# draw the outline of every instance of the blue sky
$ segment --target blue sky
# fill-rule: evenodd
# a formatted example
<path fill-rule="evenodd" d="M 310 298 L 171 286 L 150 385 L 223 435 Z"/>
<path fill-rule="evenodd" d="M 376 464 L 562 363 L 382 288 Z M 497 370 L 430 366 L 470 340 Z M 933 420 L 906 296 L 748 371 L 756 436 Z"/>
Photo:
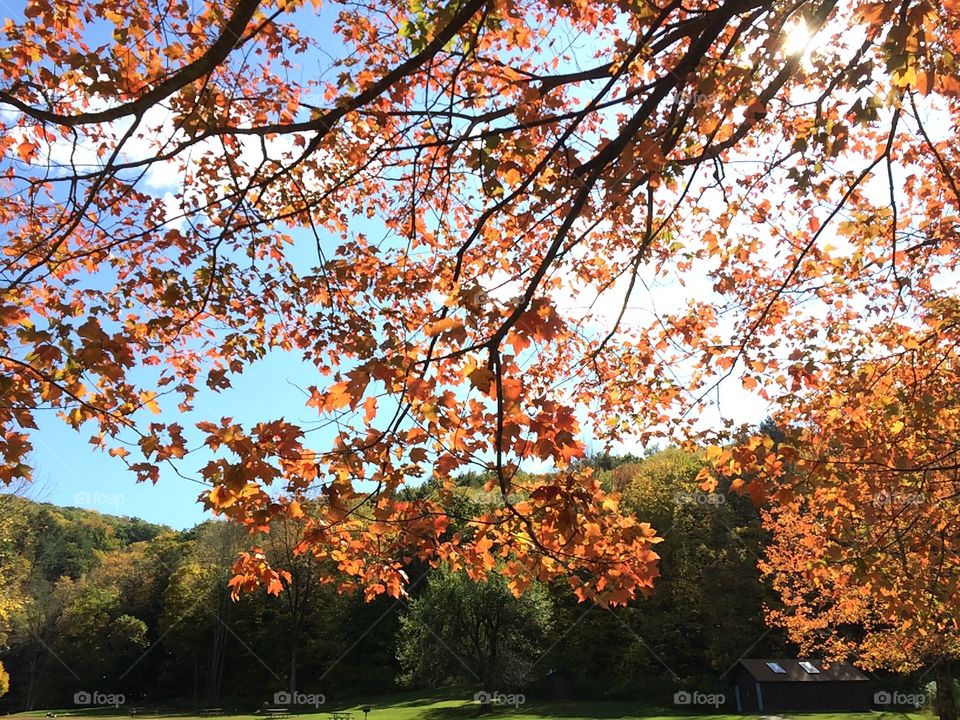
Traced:
<path fill-rule="evenodd" d="M 108 513 L 134 516 L 180 528 L 190 527 L 208 517 L 195 499 L 205 486 L 179 476 L 169 468 L 161 467 L 161 480 L 156 486 L 136 483 L 134 477 L 121 460 L 93 448 L 88 442 L 93 426 L 74 431 L 48 410 L 38 421 L 39 429 L 31 434 L 34 444 L 32 460 L 35 471 L 35 482 L 29 496 L 60 505 L 74 505 Z M 178 421 L 185 427 L 185 437 L 197 436 L 191 432 L 193 424 L 201 419 L 211 420 L 226 416 L 245 424 L 281 417 L 308 423 L 317 419 L 315 412 L 305 407 L 302 392 L 289 383 L 308 384 L 313 368 L 306 368 L 296 354 L 275 352 L 234 379 L 234 387 L 219 394 L 204 388 L 197 395 L 195 411 L 177 419 L 167 409 L 159 418 L 167 422 Z M 183 475 L 198 477 L 196 470 L 210 459 L 210 454 L 202 451 L 193 453 L 179 463 L 178 468 Z M 311 442 L 322 443 L 330 438 L 321 432 L 313 436 Z"/>
<path fill-rule="evenodd" d="M 106 513 L 133 516 L 179 528 L 187 528 L 209 517 L 196 498 L 206 486 L 199 482 L 198 469 L 213 457 L 204 448 L 187 456 L 176 468 L 186 479 L 167 467 L 161 467 L 161 479 L 156 486 L 135 483 L 135 477 L 122 461 L 94 448 L 88 441 L 97 429 L 90 423 L 77 432 L 65 424 L 51 409 L 36 411 L 37 430 L 29 432 L 34 448 L 30 461 L 34 469 L 34 483 L 25 491 L 28 497 L 61 505 L 84 507 Z M 218 394 L 200 384 L 193 411 L 178 418 L 175 403 L 160 403 L 164 411 L 159 417 L 144 413 L 140 421 L 180 422 L 191 449 L 199 444 L 194 422 L 230 417 L 246 426 L 262 421 L 283 418 L 308 425 L 317 419 L 316 412 L 305 407 L 303 392 L 297 388 L 321 383 L 315 370 L 302 362 L 298 354 L 274 352 L 239 375 L 230 377 L 234 387 Z M 343 55 L 344 44 L 331 31 L 336 6 L 328 6 L 317 16 L 309 3 L 295 15 L 301 31 L 306 29 L 322 48 L 290 60 L 302 66 L 306 75 L 317 73 L 312 68 L 328 66 L 331 58 Z M 162 195 L 179 190 L 179 174 L 160 166 L 146 177 L 144 190 Z M 305 272 L 318 263 L 313 238 L 304 236 L 291 251 L 294 262 Z M 97 22 L 89 28 L 88 39 L 92 43 L 109 42 L 109 28 Z M 0 15 L 18 20 L 23 9 L 0 1 Z M 311 434 L 311 445 L 320 448 L 331 440 L 331 432 L 320 431 Z M 4 108 L 4 122 L 12 126 L 16 121 L 16 114 Z M 135 370 L 131 377 L 137 382 L 151 376 Z M 364 218 L 356 230 L 370 230 L 370 222 Z"/>

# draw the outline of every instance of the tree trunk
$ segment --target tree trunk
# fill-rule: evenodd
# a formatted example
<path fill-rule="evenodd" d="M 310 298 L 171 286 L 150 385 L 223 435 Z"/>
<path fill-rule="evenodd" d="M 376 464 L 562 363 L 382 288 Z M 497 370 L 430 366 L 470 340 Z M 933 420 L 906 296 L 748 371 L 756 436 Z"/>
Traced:
<path fill-rule="evenodd" d="M 217 592 L 217 609 L 215 615 L 214 632 L 211 661 L 211 676 L 207 694 L 215 705 L 220 699 L 225 665 L 228 659 L 227 646 L 229 638 L 227 632 L 227 624 L 229 620 L 231 606 L 228 595 L 222 586 Z"/>
<path fill-rule="evenodd" d="M 37 668 L 38 662 L 38 655 L 34 652 L 31 657 L 27 691 L 25 701 L 25 705 L 24 710 L 29 711 L 34 709 L 36 701 L 38 678 Z"/>
<path fill-rule="evenodd" d="M 940 720 L 957 720 L 957 701 L 954 683 L 947 658 L 943 658 L 935 665 L 936 691 L 936 699 L 937 709 Z"/>
<path fill-rule="evenodd" d="M 483 684 L 483 691 L 488 695 L 480 702 L 479 714 L 487 714 L 493 711 L 492 695 L 498 691 L 493 682 L 493 673 L 489 672 L 489 666 L 482 666 L 478 668 Z"/>
<path fill-rule="evenodd" d="M 298 652 L 300 639 L 300 625 L 299 618 L 296 618 L 293 625 L 290 642 L 289 688 L 290 696 L 294 696 L 297 691 Z"/>
<path fill-rule="evenodd" d="M 224 667 L 226 660 L 226 645 L 227 637 L 222 625 L 218 625 L 215 642 L 211 691 L 212 699 L 218 701 L 221 693 Z"/>
<path fill-rule="evenodd" d="M 210 675 L 208 681 L 207 694 L 208 700 L 214 703 L 219 700 L 225 660 L 226 640 L 226 634 L 222 622 L 217 622 L 213 629 L 213 638 L 211 647 L 210 668 Z"/>

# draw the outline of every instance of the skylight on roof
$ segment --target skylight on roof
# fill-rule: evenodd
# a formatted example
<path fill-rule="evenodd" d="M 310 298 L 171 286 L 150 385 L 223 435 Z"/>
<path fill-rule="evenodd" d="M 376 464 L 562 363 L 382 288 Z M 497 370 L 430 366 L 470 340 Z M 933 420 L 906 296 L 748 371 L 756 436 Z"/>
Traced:
<path fill-rule="evenodd" d="M 768 662 L 766 663 L 770 670 L 777 674 L 785 674 L 786 672 L 784 668 L 778 663 L 774 662 Z"/>
<path fill-rule="evenodd" d="M 809 662 L 805 661 L 801 661 L 799 664 L 807 673 L 812 674 L 819 674 L 820 670 L 816 666 Z"/>

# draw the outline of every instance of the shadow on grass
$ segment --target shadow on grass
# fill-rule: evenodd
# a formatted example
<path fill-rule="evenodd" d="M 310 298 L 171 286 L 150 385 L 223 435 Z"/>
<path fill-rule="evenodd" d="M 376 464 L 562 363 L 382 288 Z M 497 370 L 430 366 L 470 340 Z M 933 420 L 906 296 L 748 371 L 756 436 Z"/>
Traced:
<path fill-rule="evenodd" d="M 479 705 L 470 701 L 459 706 L 431 708 L 422 713 L 419 720 L 497 720 L 501 718 L 509 720 L 512 716 L 554 718 L 591 718 L 601 720 L 613 720 L 619 718 L 664 718 L 668 717 L 683 718 L 686 714 L 656 706 L 642 706 L 638 703 L 577 701 L 555 702 L 533 701 L 516 708 L 495 707 L 489 712 L 482 714 Z M 711 717 L 723 720 L 732 716 L 719 714 Z M 704 717 L 692 715 L 689 717 Z"/>
<path fill-rule="evenodd" d="M 576 700 L 562 702 L 530 699 L 518 708 L 497 706 L 482 714 L 480 705 L 473 701 L 473 690 L 469 688 L 446 688 L 433 691 L 427 696 L 404 692 L 358 698 L 344 698 L 338 702 L 332 702 L 321 710 L 292 711 L 290 720 L 330 720 L 333 711 L 350 711 L 354 720 L 366 720 L 359 708 L 368 705 L 371 709 L 369 720 L 394 720 L 392 711 L 405 711 L 398 714 L 407 720 L 564 720 L 568 719 L 611 720 L 774 720 L 768 716 L 683 712 L 673 707 L 646 705 L 641 701 L 598 701 Z M 850 713 L 780 713 L 775 720 L 936 720 L 935 716 L 925 713 L 877 712 Z M 115 718 L 126 720 L 129 707 L 75 708 L 50 711 L 61 718 L 100 720 Z M 144 720 L 177 719 L 206 720 L 196 710 L 168 707 L 147 707 L 133 717 Z M 223 716 L 214 716 L 208 720 L 263 720 L 265 716 L 228 710 Z M 44 720 L 46 709 L 17 715 L 21 718 Z"/>
<path fill-rule="evenodd" d="M 375 698 L 369 705 L 374 709 L 403 708 L 411 708 L 429 706 L 444 702 L 466 701 L 473 697 L 471 692 L 451 689 L 445 689 L 431 692 L 430 696 L 410 698 L 408 694 Z"/>
<path fill-rule="evenodd" d="M 133 720 L 153 718 L 191 718 L 208 717 L 212 720 L 219 718 L 240 717 L 255 717 L 253 712 L 228 711 L 221 715 L 203 716 L 196 710 L 177 708 L 148 707 L 132 715 L 129 710 L 122 706 L 118 708 L 111 707 L 97 708 L 74 708 L 49 710 L 43 709 L 15 713 L 10 717 L 37 718 L 105 718 L 128 717 Z"/>

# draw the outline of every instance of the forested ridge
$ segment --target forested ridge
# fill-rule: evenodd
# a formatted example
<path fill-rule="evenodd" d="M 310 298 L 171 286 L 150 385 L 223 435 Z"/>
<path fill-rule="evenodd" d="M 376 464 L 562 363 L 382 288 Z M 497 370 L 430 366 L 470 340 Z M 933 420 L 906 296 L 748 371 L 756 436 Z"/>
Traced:
<path fill-rule="evenodd" d="M 9 694 L 0 701 L 6 710 L 70 706 L 77 691 L 122 695 L 127 705 L 259 707 L 283 690 L 323 696 L 325 700 L 371 696 L 402 687 L 435 688 L 453 686 L 549 693 L 549 672 L 561 670 L 571 696 L 664 699 L 672 688 L 695 682 L 699 688 L 724 685 L 723 674 L 741 655 L 790 651 L 779 633 L 765 628 L 762 605 L 772 599 L 756 567 L 765 542 L 758 514 L 746 497 L 699 491 L 696 479 L 702 461 L 680 450 L 668 449 L 641 457 L 596 457 L 588 461 L 608 489 L 620 493 L 627 512 L 642 511 L 669 540 L 659 546 L 662 576 L 655 594 L 614 610 L 578 603 L 564 582 L 543 583 L 516 599 L 501 575 L 473 580 L 464 571 L 434 570 L 412 558 L 405 569 L 412 581 L 408 599 L 381 596 L 368 602 L 358 593 L 339 593 L 311 555 L 294 555 L 299 530 L 292 519 L 256 540 L 271 561 L 288 568 L 292 575 L 277 597 L 258 591 L 232 599 L 228 584 L 237 553 L 251 542 L 241 526 L 213 520 L 184 531 L 85 509 L 59 507 L 8 494 L 0 497 L 0 567 L 5 597 L 1 659 L 11 677 Z M 450 514 L 467 518 L 497 499 L 477 473 L 461 476 Z M 434 493 L 430 483 L 403 492 L 419 495 Z"/>

